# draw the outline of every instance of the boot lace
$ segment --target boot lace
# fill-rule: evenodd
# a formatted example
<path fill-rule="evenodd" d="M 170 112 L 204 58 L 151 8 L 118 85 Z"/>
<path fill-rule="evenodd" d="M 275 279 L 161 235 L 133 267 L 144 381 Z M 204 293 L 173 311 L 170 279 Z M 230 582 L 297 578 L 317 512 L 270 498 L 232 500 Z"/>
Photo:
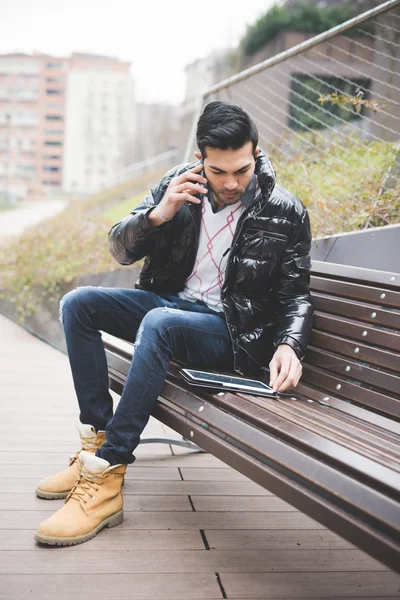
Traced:
<path fill-rule="evenodd" d="M 94 452 L 101 447 L 102 443 L 101 439 L 97 434 L 96 438 L 90 437 L 92 438 L 86 438 L 81 436 L 82 444 L 82 449 L 89 452 Z"/>
<path fill-rule="evenodd" d="M 65 500 L 72 499 L 80 501 L 81 499 L 84 503 L 88 502 L 84 498 L 87 494 L 93 501 L 95 497 L 91 492 L 91 490 L 98 491 L 100 485 L 103 485 L 104 479 L 108 477 L 108 474 L 91 472 L 89 469 L 82 465 L 78 480 L 75 486 L 73 487 Z"/>
<path fill-rule="evenodd" d="M 103 445 L 103 441 L 98 434 L 95 439 L 94 437 L 87 438 L 81 435 L 82 448 L 71 458 L 69 466 L 71 466 L 78 458 L 81 450 L 83 450 L 94 453 Z"/>

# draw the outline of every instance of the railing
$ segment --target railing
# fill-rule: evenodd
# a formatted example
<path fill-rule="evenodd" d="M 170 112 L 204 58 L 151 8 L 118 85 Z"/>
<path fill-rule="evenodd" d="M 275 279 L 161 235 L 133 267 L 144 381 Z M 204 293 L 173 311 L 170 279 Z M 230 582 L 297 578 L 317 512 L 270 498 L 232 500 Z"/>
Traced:
<path fill-rule="evenodd" d="M 269 153 L 278 173 L 283 170 L 284 184 L 310 204 L 317 203 L 340 203 L 351 194 L 362 203 L 361 189 L 377 189 L 376 196 L 400 186 L 400 0 L 391 0 L 317 36 L 307 39 L 266 60 L 260 60 L 268 54 L 268 45 L 257 55 L 258 63 L 210 88 L 200 100 L 185 154 L 185 160 L 189 160 L 195 147 L 196 124 L 204 106 L 214 100 L 222 100 L 242 106 L 253 118 L 259 130 L 259 146 Z M 282 34 L 282 41 L 289 45 L 304 34 Z"/>

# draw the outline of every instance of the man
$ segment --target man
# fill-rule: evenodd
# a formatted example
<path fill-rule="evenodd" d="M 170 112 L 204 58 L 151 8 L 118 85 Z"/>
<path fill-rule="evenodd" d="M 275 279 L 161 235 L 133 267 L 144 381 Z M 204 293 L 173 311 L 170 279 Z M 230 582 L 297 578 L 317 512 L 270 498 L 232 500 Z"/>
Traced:
<path fill-rule="evenodd" d="M 309 293 L 310 246 L 311 236 L 307 212 L 300 200 L 275 183 L 275 173 L 268 159 L 258 148 L 258 133 L 250 117 L 240 107 L 213 101 L 205 109 L 198 122 L 196 162 L 172 169 L 133 212 L 113 227 L 109 235 L 110 251 L 119 263 L 127 265 L 146 257 L 136 289 L 80 288 L 69 293 L 62 299 L 60 310 L 80 413 L 79 431 L 83 445 L 66 470 L 41 481 L 36 492 L 40 498 L 68 498 L 63 507 L 41 524 L 35 537 L 39 542 L 56 545 L 68 545 L 87 541 L 103 527 L 117 525 L 123 520 L 121 487 L 127 466 L 135 461 L 133 454 L 164 384 L 169 361 L 174 358 L 193 367 L 233 370 L 240 374 L 262 376 L 270 365 L 269 383 L 280 392 L 297 385 L 302 373 L 301 361 L 304 355 L 311 327 L 312 309 Z M 109 391 L 106 358 L 100 334 L 101 330 L 135 343 L 135 350 L 125 387 L 114 415 Z"/>

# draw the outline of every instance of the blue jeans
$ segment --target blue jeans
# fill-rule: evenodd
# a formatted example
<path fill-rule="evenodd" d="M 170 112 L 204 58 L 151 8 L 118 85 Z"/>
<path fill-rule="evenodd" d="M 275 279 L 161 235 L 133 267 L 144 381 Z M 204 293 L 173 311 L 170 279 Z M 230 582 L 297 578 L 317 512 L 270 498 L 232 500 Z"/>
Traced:
<path fill-rule="evenodd" d="M 233 355 L 229 332 L 223 314 L 214 312 L 201 302 L 194 303 L 181 299 L 176 295 L 160 295 L 149 291 L 132 289 L 97 287 L 80 287 L 66 294 L 60 302 L 60 319 L 64 329 L 68 354 L 80 410 L 80 422 L 92 425 L 96 430 L 105 430 L 107 442 L 96 452 L 97 456 L 106 459 L 111 465 L 133 463 L 135 459 L 132 453 L 140 441 L 140 436 L 148 421 L 163 387 L 170 360 L 175 358 L 189 366 L 204 368 L 208 367 L 232 369 Z M 105 352 L 101 337 L 100 330 L 134 343 L 134 354 L 121 398 L 113 416 L 113 403 L 108 386 L 108 372 Z"/>

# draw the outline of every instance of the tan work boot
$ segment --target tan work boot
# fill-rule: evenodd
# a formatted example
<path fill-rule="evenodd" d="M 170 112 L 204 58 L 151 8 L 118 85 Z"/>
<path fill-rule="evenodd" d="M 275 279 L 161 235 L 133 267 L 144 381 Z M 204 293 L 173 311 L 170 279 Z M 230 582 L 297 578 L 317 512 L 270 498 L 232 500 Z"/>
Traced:
<path fill-rule="evenodd" d="M 123 500 L 121 490 L 121 485 L 128 465 L 121 464 L 112 466 L 105 460 L 85 451 L 81 451 L 79 458 L 80 471 L 77 483 L 68 495 L 64 506 L 46 520 L 41 523 L 35 536 L 36 541 L 46 544 L 64 546 L 77 544 L 85 542 L 92 538 L 103 528 L 116 526 L 123 521 Z"/>
<path fill-rule="evenodd" d="M 78 458 L 81 451 L 80 449 L 71 459 L 67 469 L 59 473 L 47 477 L 41 480 L 36 490 L 36 495 L 41 498 L 48 499 L 61 499 L 66 498 L 69 493 L 76 483 L 79 473 L 79 462 Z M 95 429 L 91 425 L 83 424 L 78 424 L 77 427 L 81 440 L 82 446 L 82 450 L 93 453 L 105 443 L 106 439 L 104 431 L 98 431 L 96 435 Z"/>

